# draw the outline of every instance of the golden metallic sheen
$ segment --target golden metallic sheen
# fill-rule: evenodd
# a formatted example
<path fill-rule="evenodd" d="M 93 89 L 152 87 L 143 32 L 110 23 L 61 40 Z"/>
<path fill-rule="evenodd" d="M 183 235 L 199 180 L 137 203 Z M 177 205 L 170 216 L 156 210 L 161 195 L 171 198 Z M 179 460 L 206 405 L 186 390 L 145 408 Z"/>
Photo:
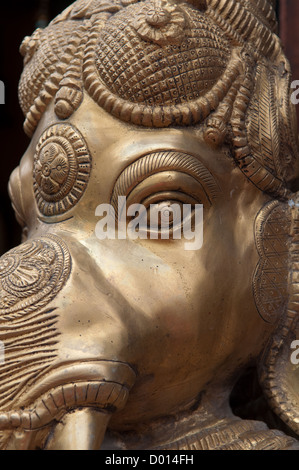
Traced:
<path fill-rule="evenodd" d="M 10 175 L 9 190 L 16 216 L 23 229 L 23 243 L 0 258 L 0 341 L 5 355 L 0 364 L 0 449 L 149 449 L 153 450 L 220 449 L 299 449 L 299 373 L 291 355 L 298 327 L 299 275 L 299 198 L 296 192 L 299 173 L 297 124 L 290 98 L 291 73 L 278 38 L 275 0 L 77 0 L 45 28 L 24 39 L 20 49 L 25 63 L 19 86 L 19 101 L 25 116 L 24 130 L 32 140 L 17 169 Z M 148 226 L 144 237 L 121 237 L 120 222 L 130 226 L 127 210 L 134 204 L 142 204 L 148 210 L 155 204 L 167 212 L 173 202 L 177 207 L 203 205 L 203 243 L 200 249 L 187 250 L 184 238 L 163 239 L 159 225 L 153 237 Z M 115 217 L 115 239 L 97 236 L 99 208 L 110 207 Z M 119 199 L 127 201 L 125 207 L 119 206 Z"/>

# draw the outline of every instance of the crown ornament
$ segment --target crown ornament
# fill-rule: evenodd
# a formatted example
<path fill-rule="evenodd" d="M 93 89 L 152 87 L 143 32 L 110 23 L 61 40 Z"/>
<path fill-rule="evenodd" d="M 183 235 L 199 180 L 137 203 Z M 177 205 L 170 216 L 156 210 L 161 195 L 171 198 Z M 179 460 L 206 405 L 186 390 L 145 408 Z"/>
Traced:
<path fill-rule="evenodd" d="M 26 133 L 31 136 L 43 114 L 52 100 L 57 118 L 62 121 L 69 119 L 80 106 L 86 92 L 102 108 L 113 116 L 132 125 L 155 128 L 192 126 L 199 130 L 210 147 L 217 148 L 224 144 L 229 146 L 236 163 L 247 178 L 261 190 L 283 198 L 288 196 L 288 186 L 297 172 L 294 168 L 298 152 L 296 121 L 290 99 L 290 67 L 283 53 L 280 41 L 276 34 L 277 24 L 274 0 L 142 0 L 79 0 L 71 5 L 44 30 L 39 30 L 30 38 L 26 38 L 21 48 L 25 65 L 19 88 L 20 103 L 26 118 L 24 126 Z"/>

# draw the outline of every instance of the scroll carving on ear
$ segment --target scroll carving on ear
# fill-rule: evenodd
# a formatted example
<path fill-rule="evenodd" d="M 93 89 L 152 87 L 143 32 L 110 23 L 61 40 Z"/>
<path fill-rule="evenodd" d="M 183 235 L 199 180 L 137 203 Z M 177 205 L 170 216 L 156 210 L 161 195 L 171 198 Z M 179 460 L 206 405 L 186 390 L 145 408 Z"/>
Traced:
<path fill-rule="evenodd" d="M 253 288 L 254 296 L 257 308 L 262 318 L 267 322 L 276 323 L 286 309 L 288 300 L 289 251 L 290 235 L 291 217 L 289 205 L 276 201 L 272 201 L 265 206 L 256 217 L 255 238 L 260 260 L 253 279 Z"/>
<path fill-rule="evenodd" d="M 76 2 L 58 17 L 44 31 L 39 30 L 30 38 L 26 37 L 21 47 L 25 65 L 19 88 L 20 103 L 26 117 L 24 127 L 27 134 L 31 136 L 50 101 L 54 99 L 55 114 L 60 121 L 70 118 L 80 106 L 86 91 L 100 107 L 120 120 L 143 127 L 160 128 L 175 126 L 202 126 L 207 144 L 212 147 L 219 147 L 225 143 L 229 145 L 235 162 L 246 177 L 261 190 L 283 198 L 289 197 L 288 189 L 299 170 L 296 158 L 298 151 L 294 114 L 290 100 L 290 69 L 277 36 L 277 23 L 274 5 L 268 0 L 249 0 L 244 3 L 237 0 L 192 0 L 178 3 L 167 0 L 123 1 L 94 1 Z M 287 155 L 283 163 L 278 156 L 282 154 Z"/>
<path fill-rule="evenodd" d="M 43 132 L 37 145 L 34 160 L 33 176 L 34 178 L 34 192 L 38 208 L 43 215 L 48 216 L 63 214 L 75 206 L 82 196 L 86 188 L 88 182 L 91 169 L 91 157 L 84 139 L 78 130 L 68 124 L 58 124 L 52 126 Z"/>

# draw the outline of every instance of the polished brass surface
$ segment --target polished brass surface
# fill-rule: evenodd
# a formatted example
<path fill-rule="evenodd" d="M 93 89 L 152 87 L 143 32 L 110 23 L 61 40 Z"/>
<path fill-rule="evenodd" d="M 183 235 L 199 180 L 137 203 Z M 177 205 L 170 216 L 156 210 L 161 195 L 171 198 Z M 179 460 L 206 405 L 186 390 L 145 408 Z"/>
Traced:
<path fill-rule="evenodd" d="M 16 216 L 23 228 L 23 243 L 0 258 L 0 339 L 4 345 L 5 361 L 0 366 L 0 448 L 5 449 L 299 449 L 299 377 L 296 365 L 290 359 L 291 345 L 297 334 L 299 221 L 297 187 L 299 164 L 296 118 L 290 99 L 290 70 L 279 41 L 273 0 L 203 0 L 189 1 L 159 0 L 77 0 L 47 27 L 24 39 L 20 49 L 25 61 L 19 88 L 20 103 L 25 116 L 24 130 L 31 138 L 31 144 L 10 178 L 9 189 Z M 115 239 L 97 236 L 98 206 L 109 205 L 120 222 L 119 197 L 126 198 L 127 205 L 142 204 L 148 209 L 157 202 L 161 207 L 203 204 L 203 243 L 200 249 L 187 250 L 184 237 L 150 237 L 150 226 L 145 237 L 123 237 L 117 223 Z M 256 402 L 253 395 L 238 416 L 233 401 L 238 385 L 248 370 L 256 372 L 264 407 L 260 412 L 244 414 Z M 270 413 L 277 418 L 273 426 L 267 418 Z"/>

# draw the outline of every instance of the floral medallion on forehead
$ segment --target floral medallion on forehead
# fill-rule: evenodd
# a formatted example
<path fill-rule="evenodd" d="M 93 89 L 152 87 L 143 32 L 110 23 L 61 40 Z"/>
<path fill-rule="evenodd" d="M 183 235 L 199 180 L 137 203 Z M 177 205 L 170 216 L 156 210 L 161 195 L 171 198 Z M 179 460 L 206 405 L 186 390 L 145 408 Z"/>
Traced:
<path fill-rule="evenodd" d="M 34 192 L 39 211 L 46 216 L 50 216 L 62 214 L 71 209 L 81 198 L 86 188 L 89 178 L 91 167 L 91 157 L 84 139 L 78 130 L 68 124 L 60 124 L 52 126 L 45 131 L 40 138 L 35 152 L 33 173 L 34 179 Z"/>
<path fill-rule="evenodd" d="M 161 45 L 170 44 L 178 44 L 181 42 L 185 35 L 184 31 L 188 23 L 185 14 L 177 6 L 161 0 L 153 0 L 152 2 L 146 3 L 137 16 L 133 24 L 137 32 L 143 39 L 154 42 Z"/>

